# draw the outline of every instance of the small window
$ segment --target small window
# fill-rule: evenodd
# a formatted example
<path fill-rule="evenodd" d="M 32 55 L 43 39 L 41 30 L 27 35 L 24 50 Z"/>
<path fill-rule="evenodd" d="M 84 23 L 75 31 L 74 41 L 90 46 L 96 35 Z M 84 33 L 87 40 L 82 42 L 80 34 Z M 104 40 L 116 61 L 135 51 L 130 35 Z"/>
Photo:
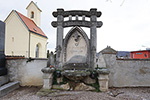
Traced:
<path fill-rule="evenodd" d="M 14 37 L 12 37 L 12 42 L 14 42 Z"/>
<path fill-rule="evenodd" d="M 143 53 L 136 53 L 137 55 L 141 55 Z"/>
<path fill-rule="evenodd" d="M 34 18 L 34 12 L 32 10 L 31 14 L 31 18 Z"/>
<path fill-rule="evenodd" d="M 36 48 L 36 56 L 34 57 L 39 58 L 39 45 L 37 43 Z"/>
<path fill-rule="evenodd" d="M 33 27 L 34 31 L 38 31 L 34 28 Z"/>
<path fill-rule="evenodd" d="M 145 57 L 147 57 L 147 54 L 145 54 Z"/>
<path fill-rule="evenodd" d="M 14 53 L 14 52 L 12 51 L 11 53 L 13 57 Z"/>

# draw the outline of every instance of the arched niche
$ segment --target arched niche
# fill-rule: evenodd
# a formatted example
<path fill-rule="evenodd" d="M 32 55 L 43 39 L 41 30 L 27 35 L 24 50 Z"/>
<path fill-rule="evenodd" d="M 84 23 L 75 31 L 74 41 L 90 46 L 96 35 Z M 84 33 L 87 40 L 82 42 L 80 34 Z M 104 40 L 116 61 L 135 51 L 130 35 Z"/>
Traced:
<path fill-rule="evenodd" d="M 31 14 L 31 18 L 34 18 L 34 12 L 32 10 Z"/>
<path fill-rule="evenodd" d="M 77 64 L 87 64 L 85 65 L 89 66 L 89 41 L 88 37 L 84 31 L 79 27 L 75 26 L 77 27 L 73 27 L 67 34 L 64 40 L 64 47 L 63 45 L 64 49 L 64 64 L 74 63 Z"/>
<path fill-rule="evenodd" d="M 35 54 L 35 58 L 37 58 L 41 57 L 41 44 L 39 42 L 37 45 L 36 43 Z"/>

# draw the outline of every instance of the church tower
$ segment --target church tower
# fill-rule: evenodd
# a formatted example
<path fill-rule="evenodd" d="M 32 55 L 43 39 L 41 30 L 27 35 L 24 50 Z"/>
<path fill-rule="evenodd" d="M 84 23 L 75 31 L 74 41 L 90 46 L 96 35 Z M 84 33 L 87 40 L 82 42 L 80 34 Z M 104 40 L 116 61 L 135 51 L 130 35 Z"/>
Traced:
<path fill-rule="evenodd" d="M 41 21 L 41 13 L 42 11 L 38 8 L 37 4 L 35 4 L 32 0 L 29 5 L 28 5 L 26 9 L 27 9 L 27 17 L 33 20 L 36 24 L 36 25 L 40 27 Z"/>

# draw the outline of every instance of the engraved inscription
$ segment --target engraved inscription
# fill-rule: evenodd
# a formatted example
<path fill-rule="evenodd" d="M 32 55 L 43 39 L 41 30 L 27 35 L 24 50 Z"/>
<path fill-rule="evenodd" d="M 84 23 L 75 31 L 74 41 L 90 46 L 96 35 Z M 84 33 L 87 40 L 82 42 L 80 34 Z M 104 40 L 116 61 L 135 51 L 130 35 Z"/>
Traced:
<path fill-rule="evenodd" d="M 71 36 L 69 40 L 68 41 L 67 47 L 66 51 L 67 49 L 67 54 L 66 61 L 68 61 L 72 58 L 78 55 L 78 56 L 82 56 L 80 57 L 85 58 L 87 54 L 87 45 L 85 40 L 81 34 L 77 31 L 75 31 Z"/>

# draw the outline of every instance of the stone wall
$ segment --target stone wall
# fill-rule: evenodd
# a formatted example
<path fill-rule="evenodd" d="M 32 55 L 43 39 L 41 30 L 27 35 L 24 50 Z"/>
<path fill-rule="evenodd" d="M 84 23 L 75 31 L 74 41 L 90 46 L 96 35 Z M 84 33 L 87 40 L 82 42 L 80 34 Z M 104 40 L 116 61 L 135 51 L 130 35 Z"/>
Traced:
<path fill-rule="evenodd" d="M 7 59 L 6 62 L 6 66 L 8 69 L 8 73 L 10 81 L 19 81 L 21 86 L 36 86 L 43 85 L 43 82 L 41 69 L 45 67 L 46 67 L 47 63 L 47 59 L 38 59 L 40 58 L 32 59 L 23 58 L 21 59 L 16 59 L 10 58 L 12 59 Z"/>
<path fill-rule="evenodd" d="M 116 54 L 102 54 L 106 64 L 106 66 L 110 72 L 109 77 L 109 87 L 140 87 L 138 86 L 143 87 L 150 87 L 150 59 L 118 59 L 116 58 Z M 100 63 L 97 64 L 100 65 Z"/>

